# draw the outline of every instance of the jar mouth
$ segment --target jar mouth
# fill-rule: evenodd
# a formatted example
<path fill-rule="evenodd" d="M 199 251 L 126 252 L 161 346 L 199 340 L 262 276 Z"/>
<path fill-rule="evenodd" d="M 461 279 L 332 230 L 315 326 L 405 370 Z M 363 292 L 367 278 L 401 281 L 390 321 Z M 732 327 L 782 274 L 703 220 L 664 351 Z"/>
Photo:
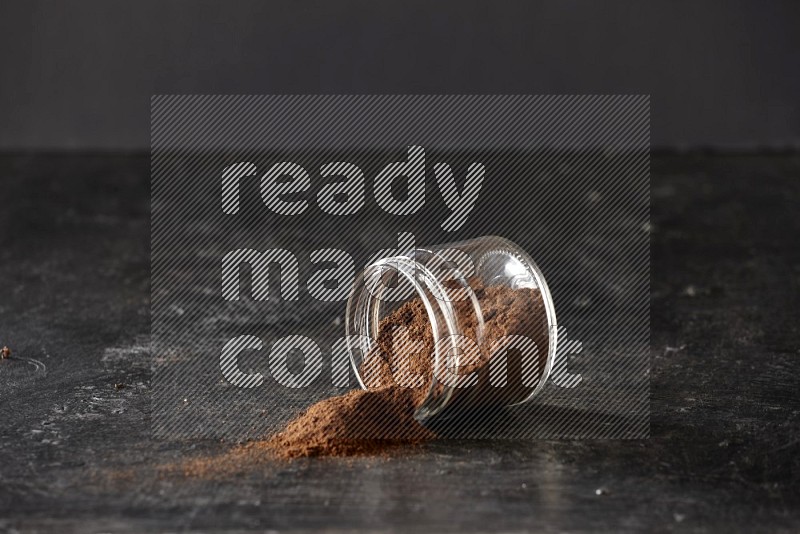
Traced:
<path fill-rule="evenodd" d="M 441 380 L 450 369 L 459 369 L 460 354 L 457 339 L 462 336 L 449 282 L 445 284 L 434 273 L 429 259 L 445 259 L 435 251 L 418 248 L 403 255 L 381 259 L 367 266 L 357 278 L 347 305 L 345 321 L 349 358 L 360 387 L 370 389 L 362 375 L 362 364 L 377 344 L 384 303 L 401 303 L 415 297 L 421 301 L 428 316 L 433 339 L 432 368 L 422 400 L 416 407 L 415 416 L 418 420 L 426 420 L 442 412 L 451 400 L 458 386 L 447 380 Z M 507 406 L 515 406 L 526 402 L 541 392 L 549 378 L 555 357 L 558 330 L 553 299 L 541 270 L 525 251 L 511 241 L 495 236 L 486 236 L 493 246 L 486 247 L 475 256 L 476 276 L 482 277 L 490 285 L 504 285 L 515 289 L 538 288 L 545 312 L 548 353 L 540 372 L 538 382 L 525 397 L 510 402 Z M 484 319 L 480 304 L 472 287 L 457 268 L 456 276 L 472 301 L 476 314 L 476 341 L 482 351 L 484 346 Z M 408 294 L 387 296 L 394 288 L 388 287 L 387 280 L 395 275 L 402 279 Z M 467 242 L 449 244 L 457 248 Z"/>
<path fill-rule="evenodd" d="M 348 335 L 347 340 L 350 360 L 360 387 L 364 389 L 369 389 L 360 372 L 361 364 L 376 344 L 381 316 L 381 307 L 384 302 L 401 302 L 408 299 L 386 299 L 387 290 L 385 280 L 396 273 L 414 290 L 410 296 L 419 298 L 423 304 L 431 326 L 433 340 L 432 369 L 423 401 L 416 407 L 415 418 L 421 421 L 430 418 L 442 411 L 453 394 L 453 387 L 442 383 L 437 379 L 440 370 L 446 367 L 457 367 L 458 362 L 447 361 L 448 356 L 458 359 L 458 350 L 455 341 L 459 332 L 455 311 L 446 289 L 431 271 L 422 263 L 409 256 L 396 256 L 379 260 L 368 266 L 356 280 L 353 292 L 347 304 L 346 317 L 346 330 L 348 334 L 359 333 L 363 335 Z"/>

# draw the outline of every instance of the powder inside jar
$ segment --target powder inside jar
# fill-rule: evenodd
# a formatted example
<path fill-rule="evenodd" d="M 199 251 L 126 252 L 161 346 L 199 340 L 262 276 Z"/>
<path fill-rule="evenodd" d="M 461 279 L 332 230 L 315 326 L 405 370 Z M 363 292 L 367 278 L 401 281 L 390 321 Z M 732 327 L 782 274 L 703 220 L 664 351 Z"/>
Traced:
<path fill-rule="evenodd" d="M 431 325 L 422 299 L 414 298 L 380 320 L 375 348 L 365 357 L 359 372 L 369 390 L 356 390 L 316 403 L 301 413 L 282 430 L 262 444 L 280 457 L 335 456 L 381 452 L 396 446 L 417 444 L 435 438 L 435 434 L 414 418 L 415 412 L 430 393 L 434 372 L 434 339 Z M 470 300 L 454 302 L 459 331 L 476 343 L 479 350 L 462 354 L 456 375 L 476 375 L 475 384 L 455 389 L 448 403 L 454 409 L 506 405 L 524 401 L 536 385 L 523 381 L 523 363 L 518 350 L 492 352 L 492 345 L 502 337 L 512 334 L 525 336 L 535 342 L 538 349 L 538 365 L 533 371 L 538 378 L 543 373 L 548 351 L 547 321 L 543 301 L 539 289 L 473 285 L 483 323 L 482 335 L 479 339 L 480 321 Z M 501 352 L 506 353 L 506 384 L 502 387 L 491 384 L 490 364 Z"/>

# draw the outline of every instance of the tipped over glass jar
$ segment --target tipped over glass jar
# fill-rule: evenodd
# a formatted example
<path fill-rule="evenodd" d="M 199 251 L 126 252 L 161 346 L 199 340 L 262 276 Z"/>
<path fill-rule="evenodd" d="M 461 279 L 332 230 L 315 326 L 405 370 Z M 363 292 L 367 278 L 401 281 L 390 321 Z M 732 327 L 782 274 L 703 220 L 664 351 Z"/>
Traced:
<path fill-rule="evenodd" d="M 553 301 L 541 270 L 523 249 L 509 240 L 495 236 L 486 236 L 459 242 L 415 248 L 397 256 L 382 258 L 368 265 L 356 279 L 346 312 L 346 327 L 350 360 L 361 388 L 403 387 L 414 388 L 415 418 L 425 420 L 441 414 L 478 407 L 511 406 L 529 401 L 542 390 L 550 373 L 557 342 L 557 324 Z"/>

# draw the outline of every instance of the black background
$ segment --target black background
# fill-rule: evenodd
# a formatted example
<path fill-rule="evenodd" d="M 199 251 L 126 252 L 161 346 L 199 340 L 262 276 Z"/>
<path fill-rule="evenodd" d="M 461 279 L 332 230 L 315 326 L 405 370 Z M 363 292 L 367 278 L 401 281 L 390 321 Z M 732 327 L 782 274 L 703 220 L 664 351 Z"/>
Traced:
<path fill-rule="evenodd" d="M 707 145 L 742 148 L 795 145 L 800 137 L 800 65 L 798 61 L 800 4 L 789 1 L 732 1 L 664 2 L 567 0 L 559 2 L 487 1 L 295 1 L 87 0 L 75 2 L 6 0 L 0 4 L 0 148 L 148 149 L 149 143 L 149 99 L 152 94 L 268 94 L 272 93 L 331 94 L 574 94 L 652 94 L 653 146 L 672 147 Z"/>

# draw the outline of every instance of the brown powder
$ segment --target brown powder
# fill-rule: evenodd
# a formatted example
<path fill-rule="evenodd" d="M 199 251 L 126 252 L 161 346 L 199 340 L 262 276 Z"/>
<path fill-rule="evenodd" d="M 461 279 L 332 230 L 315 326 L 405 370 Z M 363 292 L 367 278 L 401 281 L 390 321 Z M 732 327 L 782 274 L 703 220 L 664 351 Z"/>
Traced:
<path fill-rule="evenodd" d="M 401 444 L 416 444 L 436 437 L 433 433 L 414 419 L 414 413 L 428 395 L 433 374 L 433 333 L 423 302 L 417 298 L 405 303 L 380 321 L 376 348 L 366 356 L 361 368 L 362 377 L 370 389 L 351 391 L 344 395 L 323 400 L 301 413 L 280 432 L 267 441 L 250 447 L 263 447 L 284 458 L 330 455 L 336 456 L 377 453 Z M 509 351 L 506 367 L 507 383 L 506 387 L 494 387 L 490 382 L 489 363 L 495 355 L 489 350 L 495 341 L 508 334 L 524 335 L 534 340 L 539 348 L 539 371 L 541 376 L 547 357 L 547 325 L 543 302 L 537 289 L 512 289 L 502 286 L 485 287 L 472 281 L 484 323 L 483 340 L 477 340 L 479 321 L 470 301 L 456 302 L 456 314 L 461 332 L 478 343 L 480 350 L 460 363 L 457 374 L 477 373 L 476 385 L 455 390 L 449 404 L 458 409 L 512 404 L 524 400 L 534 389 L 523 384 L 521 359 L 516 351 Z M 404 329 L 405 337 L 398 337 L 398 326 Z"/>
<path fill-rule="evenodd" d="M 235 446 L 222 455 L 202 455 L 174 464 L 161 466 L 158 470 L 162 476 L 186 476 L 209 479 L 244 475 L 254 470 L 267 468 L 275 458 L 288 459 L 301 457 L 393 454 L 437 437 L 434 433 L 414 418 L 415 412 L 427 395 L 431 382 L 433 364 L 430 356 L 434 347 L 432 328 L 422 301 L 417 298 L 404 303 L 380 322 L 375 349 L 365 358 L 360 371 L 370 390 L 356 390 L 318 402 L 302 412 L 271 438 Z M 509 351 L 507 362 L 507 386 L 495 387 L 490 384 L 489 365 L 495 356 L 489 348 L 494 341 L 508 334 L 525 335 L 539 346 L 539 370 L 541 376 L 547 357 L 548 338 L 546 317 L 542 297 L 537 289 L 512 289 L 501 286 L 484 286 L 471 279 L 484 323 L 484 334 L 479 353 L 461 363 L 458 374 L 477 373 L 478 380 L 475 386 L 455 390 L 448 405 L 458 409 L 510 404 L 524 400 L 533 390 L 521 380 L 522 365 L 517 352 Z M 455 303 L 459 330 L 477 342 L 478 319 L 469 301 Z M 414 376 L 423 378 L 416 387 L 404 387 Z M 403 327 L 409 336 L 403 340 L 398 338 L 398 327 Z M 411 342 L 416 350 L 401 345 L 402 341 Z"/>
<path fill-rule="evenodd" d="M 419 443 L 436 437 L 414 418 L 415 405 L 413 399 L 413 390 L 395 386 L 388 386 L 377 389 L 369 390 L 353 390 L 343 395 L 329 398 L 313 405 L 288 424 L 285 429 L 271 438 L 267 444 L 280 456 L 290 458 L 295 457 L 329 455 L 340 456 L 380 452 L 395 445 Z"/>

